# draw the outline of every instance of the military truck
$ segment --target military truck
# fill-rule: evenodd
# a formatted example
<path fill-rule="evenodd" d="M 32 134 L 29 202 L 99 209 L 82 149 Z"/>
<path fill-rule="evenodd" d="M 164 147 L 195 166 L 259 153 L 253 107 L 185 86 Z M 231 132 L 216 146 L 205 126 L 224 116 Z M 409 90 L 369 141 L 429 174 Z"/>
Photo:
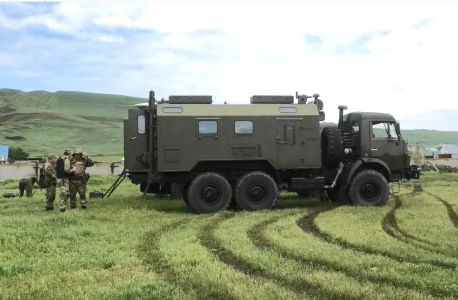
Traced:
<path fill-rule="evenodd" d="M 151 90 L 148 102 L 128 110 L 128 119 L 124 121 L 125 172 L 131 182 L 140 186 L 142 193 L 169 194 L 177 187 L 182 190 L 183 199 L 190 209 L 198 213 L 214 213 L 225 209 L 232 203 L 244 210 L 256 210 L 273 208 L 278 199 L 279 191 L 285 190 L 305 196 L 313 191 L 318 192 L 331 201 L 342 201 L 347 199 L 357 205 L 366 206 L 384 206 L 389 199 L 389 183 L 419 177 L 419 172 L 415 166 L 410 166 L 406 143 L 402 138 L 399 124 L 391 114 L 359 112 L 343 114 L 346 107 L 339 105 L 339 123 L 337 127 L 320 128 L 320 122 L 324 121 L 323 103 L 317 94 L 310 96 L 296 94 L 296 104 L 293 96 L 252 96 L 249 104 L 212 104 L 212 96 L 170 96 L 168 100 L 156 101 L 155 94 Z"/>

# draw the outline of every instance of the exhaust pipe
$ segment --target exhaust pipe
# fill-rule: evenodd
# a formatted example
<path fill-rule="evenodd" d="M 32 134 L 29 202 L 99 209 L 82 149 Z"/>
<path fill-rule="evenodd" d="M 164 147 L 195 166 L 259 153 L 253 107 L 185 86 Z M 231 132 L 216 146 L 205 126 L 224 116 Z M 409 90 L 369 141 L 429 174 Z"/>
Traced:
<path fill-rule="evenodd" d="M 339 112 L 339 120 L 338 127 L 340 131 L 344 130 L 342 129 L 343 123 L 343 111 L 348 109 L 348 107 L 346 106 L 338 106 Z"/>

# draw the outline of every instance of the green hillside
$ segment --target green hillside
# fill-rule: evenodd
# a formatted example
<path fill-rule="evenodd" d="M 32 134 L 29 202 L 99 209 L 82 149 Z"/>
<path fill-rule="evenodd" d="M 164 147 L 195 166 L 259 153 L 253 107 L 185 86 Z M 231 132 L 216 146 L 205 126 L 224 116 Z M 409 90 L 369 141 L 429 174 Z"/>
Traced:
<path fill-rule="evenodd" d="M 17 146 L 21 147 L 34 156 L 46 154 L 51 152 L 60 154 L 65 147 L 73 148 L 80 147 L 98 160 L 102 161 L 119 160 L 123 155 L 123 127 L 122 120 L 127 117 L 127 109 L 135 104 L 148 101 L 146 99 L 116 95 L 61 91 L 53 93 L 42 91 L 23 92 L 18 90 L 6 89 L 0 89 L 0 145 Z M 404 130 L 402 136 L 412 144 L 418 143 L 427 146 L 431 146 L 443 143 L 458 144 L 458 132 L 448 132 L 421 130 Z"/>
<path fill-rule="evenodd" d="M 50 152 L 59 153 L 66 147 L 74 148 L 79 147 L 101 160 L 112 160 L 121 159 L 123 155 L 122 122 L 127 116 L 127 109 L 140 102 L 145 102 L 145 99 L 115 95 L 75 92 L 58 92 L 52 93 L 44 91 L 25 92 L 8 89 L 0 89 L 0 124 L 1 128 L 0 145 L 17 146 L 21 147 L 27 151 L 33 156 L 42 155 Z"/>

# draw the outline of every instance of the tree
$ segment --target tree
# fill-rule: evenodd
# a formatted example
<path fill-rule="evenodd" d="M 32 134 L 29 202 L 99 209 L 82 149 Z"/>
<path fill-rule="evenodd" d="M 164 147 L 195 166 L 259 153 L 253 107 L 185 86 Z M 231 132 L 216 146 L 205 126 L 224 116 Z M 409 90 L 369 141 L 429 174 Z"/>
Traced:
<path fill-rule="evenodd" d="M 14 160 L 23 160 L 28 158 L 30 154 L 24 151 L 22 148 L 18 147 L 11 147 L 9 150 L 9 159 Z"/>

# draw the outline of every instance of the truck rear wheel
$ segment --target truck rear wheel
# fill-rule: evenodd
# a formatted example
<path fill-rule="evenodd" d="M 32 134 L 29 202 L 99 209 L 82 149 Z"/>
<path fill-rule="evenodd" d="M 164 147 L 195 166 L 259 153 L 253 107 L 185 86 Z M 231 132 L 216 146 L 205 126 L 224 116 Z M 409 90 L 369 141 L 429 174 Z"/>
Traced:
<path fill-rule="evenodd" d="M 272 177 L 265 173 L 261 172 L 250 172 L 241 177 L 237 182 L 236 191 L 236 199 L 238 206 L 244 210 L 251 211 L 273 208 L 278 199 L 278 187 Z"/>
<path fill-rule="evenodd" d="M 187 191 L 187 198 L 186 198 L 188 206 L 194 211 L 198 213 L 214 213 L 226 209 L 230 203 L 232 195 L 231 187 L 228 181 L 222 176 L 216 173 L 205 173 L 196 177 L 191 183 Z"/>
<path fill-rule="evenodd" d="M 387 203 L 389 196 L 389 186 L 387 181 L 385 177 L 380 173 L 374 170 L 363 170 L 356 174 L 353 179 L 348 190 L 348 195 L 350 199 L 355 205 L 364 206 L 383 206 Z"/>
<path fill-rule="evenodd" d="M 324 166 L 328 169 L 336 168 L 342 160 L 343 156 L 343 147 L 342 134 L 338 128 L 324 127 L 321 134 L 322 152 L 322 158 Z"/>

